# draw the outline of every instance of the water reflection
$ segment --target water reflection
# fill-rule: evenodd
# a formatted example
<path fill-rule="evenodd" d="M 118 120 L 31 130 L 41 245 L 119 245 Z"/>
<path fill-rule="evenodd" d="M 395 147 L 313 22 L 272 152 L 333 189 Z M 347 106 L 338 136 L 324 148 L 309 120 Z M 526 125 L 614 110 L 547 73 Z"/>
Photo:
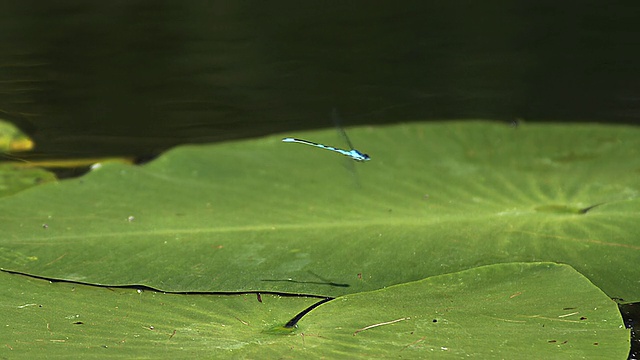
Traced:
<path fill-rule="evenodd" d="M 0 117 L 15 122 L 32 135 L 40 152 L 57 156 L 147 155 L 184 142 L 205 142 L 267 134 L 293 129 L 332 126 L 326 111 L 338 106 L 350 125 L 427 119 L 474 118 L 544 120 L 634 122 L 638 117 L 639 104 L 637 59 L 639 48 L 627 46 L 636 41 L 635 20 L 626 16 L 632 12 L 620 4 L 602 8 L 513 3 L 505 7 L 492 7 L 479 3 L 463 9 L 449 2 L 404 2 L 365 7 L 341 3 L 327 4 L 210 2 L 134 1 L 117 3 L 68 1 L 50 2 L 6 2 L 0 5 L 0 37 L 4 46 L 0 56 Z"/>

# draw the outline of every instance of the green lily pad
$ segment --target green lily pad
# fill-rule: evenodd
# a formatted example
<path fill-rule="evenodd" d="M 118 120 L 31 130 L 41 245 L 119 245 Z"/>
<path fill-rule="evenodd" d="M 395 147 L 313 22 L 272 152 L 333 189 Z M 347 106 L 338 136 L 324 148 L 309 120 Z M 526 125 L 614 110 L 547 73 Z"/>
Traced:
<path fill-rule="evenodd" d="M 24 133 L 14 125 L 4 120 L 0 119 L 0 152 L 14 152 L 31 150 L 33 147 L 33 141 Z"/>
<path fill-rule="evenodd" d="M 4 290 L 0 295 L 0 314 L 4 322 L 3 345 L 0 354 L 5 357 L 40 357 L 43 353 L 51 357 L 79 357 L 174 358 L 178 357 L 279 358 L 364 358 L 381 357 L 424 358 L 428 356 L 496 358 L 517 358 L 533 355 L 540 358 L 625 358 L 629 347 L 629 331 L 620 326 L 621 320 L 616 304 L 584 277 L 568 266 L 545 263 L 488 265 L 487 266 L 372 291 L 345 296 L 321 305 L 302 318 L 298 327 L 277 333 L 272 331 L 297 313 L 319 299 L 262 294 L 260 303 L 255 294 L 233 295 L 179 295 L 129 289 L 112 289 L 65 283 L 53 283 L 0 272 Z"/>
<path fill-rule="evenodd" d="M 629 349 L 629 332 L 620 325 L 620 315 L 614 303 L 571 267 L 551 264 L 503 264 L 483 267 L 400 285 L 371 292 L 349 295 L 320 306 L 303 319 L 299 330 L 314 337 L 306 336 L 306 350 L 317 357 L 338 358 L 357 353 L 365 358 L 382 357 L 422 358 L 433 356 L 460 358 L 466 357 L 489 358 L 520 358 L 532 356 L 538 358 L 625 358 Z"/>
<path fill-rule="evenodd" d="M 5 221 L 0 222 L 0 268 L 52 278 L 110 285 L 140 284 L 169 291 L 270 291 L 334 296 L 367 291 L 488 264 L 519 261 L 551 261 L 571 264 L 610 296 L 635 302 L 640 299 L 637 277 L 639 214 L 640 131 L 636 128 L 589 125 L 523 125 L 517 128 L 490 122 L 450 122 L 353 129 L 349 133 L 361 151 L 369 153 L 373 159 L 348 171 L 341 155 L 304 145 L 283 143 L 277 137 L 215 145 L 178 147 L 144 167 L 110 163 L 78 179 L 40 186 L 0 201 L 0 209 Z M 318 131 L 295 136 L 335 145 L 334 131 Z"/>
<path fill-rule="evenodd" d="M 0 172 L 0 197 L 11 195 L 26 189 L 43 183 L 55 181 L 56 177 L 53 173 L 39 168 L 32 168 L 24 166 L 27 162 L 16 156 L 7 154 L 11 152 L 19 152 L 33 149 L 33 141 L 25 134 L 11 123 L 4 121 L 0 119 L 0 154 Z"/>
<path fill-rule="evenodd" d="M 44 169 L 38 168 L 29 168 L 10 163 L 0 163 L 0 197 L 11 195 L 21 191 L 44 183 L 56 181 L 56 175 Z"/>

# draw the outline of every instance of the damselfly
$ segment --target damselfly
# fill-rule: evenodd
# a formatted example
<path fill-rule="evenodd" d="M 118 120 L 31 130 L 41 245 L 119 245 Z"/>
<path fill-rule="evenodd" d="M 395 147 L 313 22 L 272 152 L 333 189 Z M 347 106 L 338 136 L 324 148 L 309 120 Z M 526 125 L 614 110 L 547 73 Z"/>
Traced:
<path fill-rule="evenodd" d="M 349 157 L 356 161 L 362 162 L 370 160 L 370 157 L 366 154 L 364 154 L 359 151 L 355 149 L 352 149 L 348 151 L 330 146 L 325 145 L 312 142 L 300 139 L 292 138 L 283 138 L 282 141 L 285 142 L 291 142 L 309 145 L 332 151 L 337 152 L 344 155 Z"/>
<path fill-rule="evenodd" d="M 349 157 L 358 162 L 362 162 L 370 160 L 369 155 L 354 149 L 347 135 L 341 127 L 338 127 L 343 137 L 346 141 L 350 149 L 351 150 L 345 150 L 334 147 L 300 139 L 292 138 L 287 137 L 282 139 L 283 142 L 290 142 L 297 143 L 314 146 L 320 148 L 336 152 Z M 334 109 L 334 120 L 338 121 L 337 120 L 337 114 Z"/>

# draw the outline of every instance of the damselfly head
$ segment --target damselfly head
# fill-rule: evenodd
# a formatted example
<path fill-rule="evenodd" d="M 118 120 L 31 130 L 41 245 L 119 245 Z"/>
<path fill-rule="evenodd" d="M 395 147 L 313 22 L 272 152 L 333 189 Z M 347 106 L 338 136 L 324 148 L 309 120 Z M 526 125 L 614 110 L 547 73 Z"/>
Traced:
<path fill-rule="evenodd" d="M 357 150 L 351 150 L 352 154 L 351 157 L 355 160 L 361 162 L 368 161 L 370 160 L 370 156 L 368 154 L 362 153 Z"/>

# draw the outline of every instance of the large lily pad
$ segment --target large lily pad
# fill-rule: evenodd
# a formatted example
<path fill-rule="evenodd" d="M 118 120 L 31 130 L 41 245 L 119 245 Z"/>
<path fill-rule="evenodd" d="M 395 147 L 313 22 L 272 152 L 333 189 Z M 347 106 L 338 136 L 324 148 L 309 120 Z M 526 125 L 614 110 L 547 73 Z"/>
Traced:
<path fill-rule="evenodd" d="M 291 315 L 318 300 L 301 297 L 283 297 L 263 294 L 259 303 L 255 294 L 235 295 L 177 295 L 129 289 L 110 289 L 63 283 L 52 283 L 0 273 L 3 289 L 0 295 L 3 335 L 2 357 L 40 358 L 44 352 L 49 357 L 90 357 L 101 356 L 131 358 L 222 358 L 345 358 L 423 358 L 427 356 L 495 358 L 624 358 L 629 348 L 629 332 L 620 326 L 620 315 L 614 302 L 569 266 L 550 264 L 520 264 L 493 265 L 342 297 L 321 305 L 304 317 L 297 328 L 290 331 L 276 331 Z"/>
<path fill-rule="evenodd" d="M 491 122 L 449 122 L 352 129 L 350 135 L 360 150 L 370 153 L 372 161 L 357 166 L 355 174 L 344 167 L 339 155 L 303 145 L 282 143 L 278 137 L 216 145 L 179 147 L 144 167 L 110 163 L 79 179 L 44 185 L 0 200 L 0 211 L 5 219 L 0 224 L 0 268 L 47 277 L 108 285 L 140 284 L 171 291 L 274 291 L 334 296 L 377 289 L 487 264 L 518 261 L 553 261 L 571 264 L 610 296 L 632 301 L 640 299 L 637 272 L 640 227 L 639 208 L 640 131 L 634 128 L 590 125 L 523 125 L 517 128 Z M 335 144 L 333 130 L 294 135 L 314 141 Z"/>

